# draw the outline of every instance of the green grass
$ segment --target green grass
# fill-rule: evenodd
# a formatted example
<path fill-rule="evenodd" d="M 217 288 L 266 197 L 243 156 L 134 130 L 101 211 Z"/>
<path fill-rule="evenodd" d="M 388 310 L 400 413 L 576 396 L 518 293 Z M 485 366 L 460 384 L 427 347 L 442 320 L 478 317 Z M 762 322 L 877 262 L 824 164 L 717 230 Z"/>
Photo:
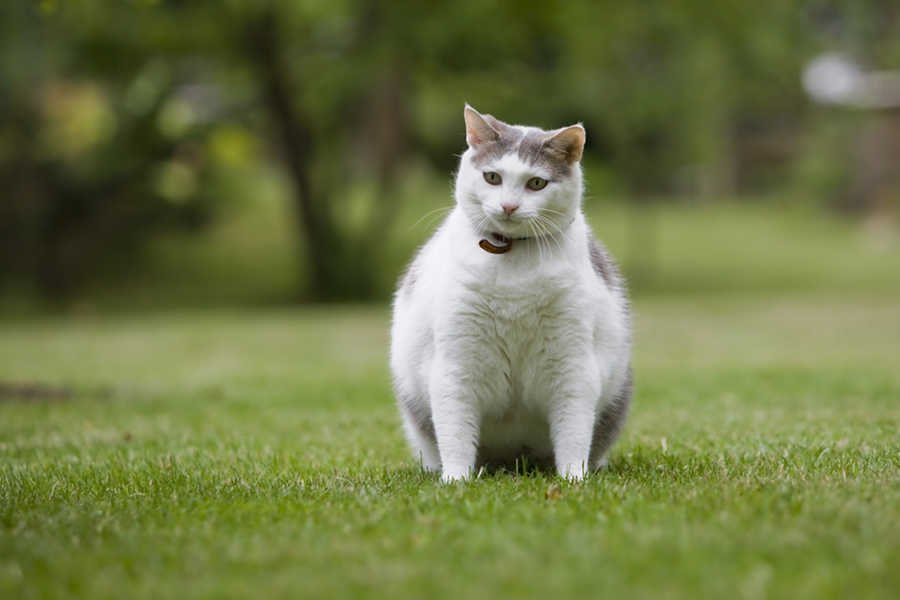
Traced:
<path fill-rule="evenodd" d="M 0 399 L 0 597 L 217 597 L 378 596 L 395 598 L 589 595 L 593 597 L 895 597 L 900 585 L 900 296 L 882 293 L 841 296 L 817 294 L 646 298 L 637 302 L 636 396 L 633 414 L 608 471 L 573 485 L 545 473 L 488 475 L 468 484 L 445 486 L 414 468 L 401 437 L 386 370 L 387 312 L 384 308 L 303 309 L 246 313 L 234 311 L 163 313 L 145 316 L 40 319 L 0 323 L 0 380 L 64 386 L 72 391 L 71 399 Z"/>

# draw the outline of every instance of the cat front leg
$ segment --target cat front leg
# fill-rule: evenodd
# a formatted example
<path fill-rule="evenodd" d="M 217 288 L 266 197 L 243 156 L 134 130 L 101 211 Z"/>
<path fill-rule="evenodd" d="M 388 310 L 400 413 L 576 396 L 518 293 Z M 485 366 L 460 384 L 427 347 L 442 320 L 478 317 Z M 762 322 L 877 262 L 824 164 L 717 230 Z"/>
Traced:
<path fill-rule="evenodd" d="M 551 441 L 553 446 L 556 468 L 559 475 L 572 480 L 582 480 L 588 472 L 596 409 L 596 396 L 586 389 L 579 392 L 569 391 L 557 397 L 550 407 L 549 418 Z"/>
<path fill-rule="evenodd" d="M 424 469 L 429 472 L 440 472 L 441 466 L 431 416 L 427 409 L 427 403 L 422 411 L 422 404 L 410 404 L 401 404 L 401 412 L 404 430 L 409 443 L 414 455 Z"/>
<path fill-rule="evenodd" d="M 462 382 L 446 374 L 441 374 L 433 378 L 430 390 L 432 405 L 432 417 L 442 469 L 442 482 L 450 482 L 468 479 L 473 474 L 476 462 L 480 419 L 474 395 Z"/>

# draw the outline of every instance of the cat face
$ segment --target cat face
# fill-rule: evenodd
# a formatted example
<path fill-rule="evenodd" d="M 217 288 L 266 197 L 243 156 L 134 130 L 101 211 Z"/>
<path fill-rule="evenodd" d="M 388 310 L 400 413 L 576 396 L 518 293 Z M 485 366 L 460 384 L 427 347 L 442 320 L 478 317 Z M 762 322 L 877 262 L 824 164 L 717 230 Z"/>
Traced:
<path fill-rule="evenodd" d="M 483 233 L 494 232 L 510 237 L 560 236 L 580 208 L 582 190 L 580 162 L 586 134 L 581 124 L 550 131 L 506 124 L 489 115 L 482 115 L 467 105 L 464 111 L 468 148 L 462 157 L 457 180 L 457 201 L 477 231 Z"/>

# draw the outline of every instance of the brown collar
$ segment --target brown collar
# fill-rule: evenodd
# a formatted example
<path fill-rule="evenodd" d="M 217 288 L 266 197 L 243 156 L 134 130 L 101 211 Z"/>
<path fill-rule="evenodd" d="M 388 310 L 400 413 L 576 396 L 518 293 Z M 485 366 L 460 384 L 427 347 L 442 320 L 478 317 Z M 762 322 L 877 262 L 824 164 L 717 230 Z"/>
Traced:
<path fill-rule="evenodd" d="M 489 253 L 494 254 L 502 254 L 510 251 L 514 240 L 523 240 L 528 239 L 527 237 L 513 238 L 509 238 L 497 233 L 490 233 L 491 237 L 502 245 L 497 245 L 486 239 L 481 239 L 478 244 L 480 248 Z"/>

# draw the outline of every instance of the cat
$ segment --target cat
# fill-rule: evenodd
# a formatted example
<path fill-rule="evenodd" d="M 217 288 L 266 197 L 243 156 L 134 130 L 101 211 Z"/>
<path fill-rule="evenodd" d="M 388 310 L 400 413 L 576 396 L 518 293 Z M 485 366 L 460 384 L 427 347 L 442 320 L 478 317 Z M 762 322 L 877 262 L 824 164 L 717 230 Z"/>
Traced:
<path fill-rule="evenodd" d="M 580 163 L 587 134 L 580 124 L 550 131 L 507 124 L 466 104 L 464 114 L 468 149 L 462 154 L 455 184 L 455 207 L 410 264 L 394 297 L 390 360 L 394 387 L 406 437 L 425 470 L 439 472 L 444 483 L 470 478 L 479 465 L 508 464 L 523 454 L 535 463 L 552 462 L 560 475 L 576 481 L 604 465 L 627 415 L 632 392 L 630 312 L 623 280 L 605 248 L 594 238 L 582 212 L 583 181 Z"/>

